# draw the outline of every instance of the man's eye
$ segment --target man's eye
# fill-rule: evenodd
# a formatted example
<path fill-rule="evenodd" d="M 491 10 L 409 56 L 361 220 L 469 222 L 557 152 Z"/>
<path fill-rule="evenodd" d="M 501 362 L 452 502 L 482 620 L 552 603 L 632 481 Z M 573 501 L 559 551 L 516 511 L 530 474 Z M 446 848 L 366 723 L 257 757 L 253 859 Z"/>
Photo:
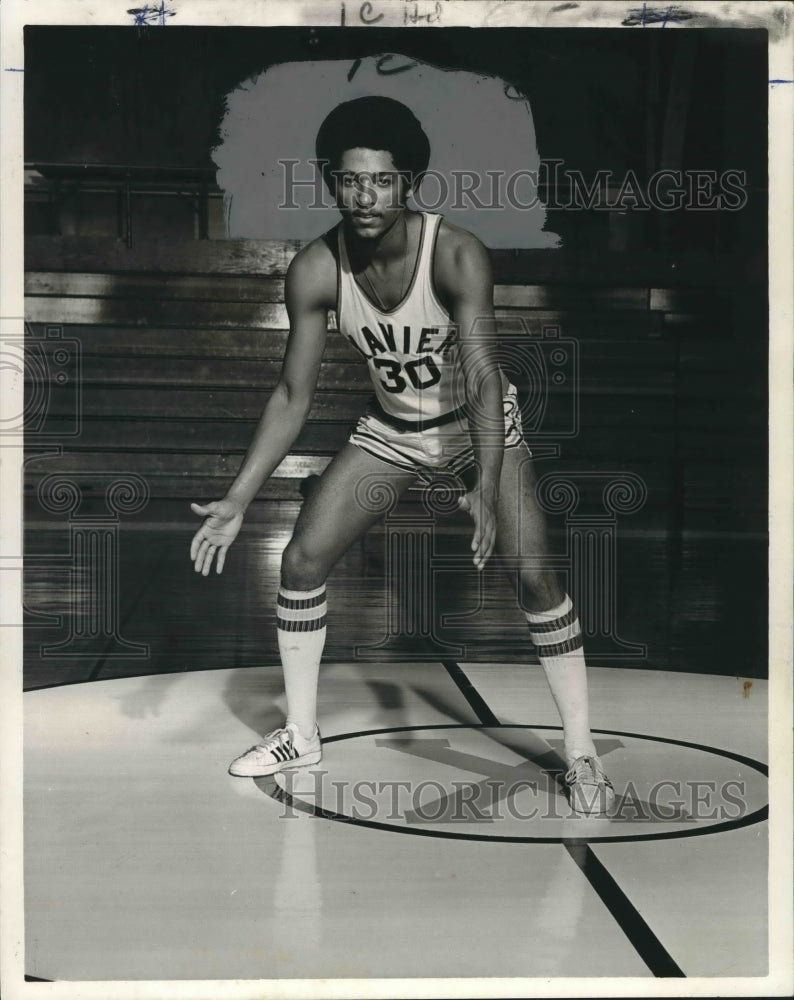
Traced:
<path fill-rule="evenodd" d="M 382 175 L 378 177 L 378 185 L 384 188 L 389 186 L 391 182 L 391 179 L 389 175 Z"/>

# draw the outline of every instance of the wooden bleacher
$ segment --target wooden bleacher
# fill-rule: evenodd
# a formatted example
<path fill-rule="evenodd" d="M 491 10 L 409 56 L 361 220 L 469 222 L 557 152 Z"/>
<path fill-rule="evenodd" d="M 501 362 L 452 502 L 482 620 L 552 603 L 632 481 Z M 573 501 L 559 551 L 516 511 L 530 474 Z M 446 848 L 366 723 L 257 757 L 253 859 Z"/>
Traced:
<path fill-rule="evenodd" d="M 748 530 L 763 523 L 765 507 L 766 373 L 764 289 L 758 267 L 729 256 L 650 254 L 575 255 L 565 251 L 494 252 L 497 313 L 507 331 L 526 321 L 529 339 L 541 339 L 543 328 L 554 327 L 578 344 L 579 377 L 556 389 L 540 439 L 552 442 L 558 420 L 559 467 L 568 470 L 631 470 L 648 484 L 648 524 L 688 526 Z M 299 244 L 236 240 L 182 241 L 140 240 L 135 247 L 96 238 L 35 236 L 26 241 L 26 319 L 32 336 L 54 326 L 81 344 L 80 434 L 63 439 L 60 457 L 30 457 L 26 467 L 27 491 L 48 473 L 137 473 L 146 479 L 153 497 L 191 499 L 220 497 L 237 470 L 270 389 L 278 376 L 287 334 L 282 277 Z M 365 368 L 341 336 L 331 332 L 312 411 L 295 448 L 259 496 L 266 499 L 298 500 L 301 480 L 322 470 L 344 441 L 371 394 Z M 74 418 L 72 389 L 52 384 L 46 417 L 50 437 Z M 579 405 L 576 428 L 567 424 L 571 394 Z"/>

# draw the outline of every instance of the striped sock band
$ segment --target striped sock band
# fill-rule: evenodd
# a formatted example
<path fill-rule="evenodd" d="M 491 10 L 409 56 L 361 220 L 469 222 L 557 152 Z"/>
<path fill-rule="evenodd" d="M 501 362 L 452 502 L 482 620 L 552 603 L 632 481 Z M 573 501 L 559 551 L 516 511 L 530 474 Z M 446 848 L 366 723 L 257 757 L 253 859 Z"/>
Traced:
<path fill-rule="evenodd" d="M 279 587 L 276 616 L 277 628 L 285 632 L 311 632 L 321 630 L 326 624 L 327 605 L 326 598 L 326 588 L 324 583 L 321 587 L 308 591 L 294 591 Z"/>
<path fill-rule="evenodd" d="M 567 593 L 563 602 L 559 607 L 543 612 L 526 612 L 530 635 L 540 658 L 559 656 L 573 652 L 581 648 L 583 644 L 578 616 Z"/>

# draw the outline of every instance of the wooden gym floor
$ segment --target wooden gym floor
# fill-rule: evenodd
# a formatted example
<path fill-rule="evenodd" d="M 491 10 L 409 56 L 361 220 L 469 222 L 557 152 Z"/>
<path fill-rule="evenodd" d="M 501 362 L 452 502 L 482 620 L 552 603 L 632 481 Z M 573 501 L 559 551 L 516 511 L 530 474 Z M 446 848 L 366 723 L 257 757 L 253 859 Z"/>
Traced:
<path fill-rule="evenodd" d="M 615 817 L 587 821 L 570 813 L 559 786 L 561 732 L 558 718 L 506 583 L 494 566 L 480 591 L 474 572 L 450 572 L 433 587 L 436 623 L 430 635 L 405 578 L 395 584 L 381 526 L 347 554 L 329 580 L 329 632 L 319 694 L 325 757 L 318 767 L 257 781 L 229 777 L 228 762 L 284 717 L 273 617 L 280 551 L 288 540 L 297 505 L 267 503 L 244 529 L 221 577 L 196 577 L 186 554 L 196 523 L 185 504 L 151 503 L 144 519 L 129 519 L 118 532 L 118 598 L 114 636 L 76 637 L 68 631 L 83 595 L 63 523 L 31 519 L 27 526 L 25 700 L 26 972 L 43 980 L 349 978 L 396 977 L 760 976 L 766 974 L 766 688 L 761 661 L 737 665 L 700 652 L 733 599 L 722 587 L 726 540 L 690 539 L 678 567 L 711 583 L 684 623 L 670 621 L 669 551 L 663 538 L 621 534 L 616 575 L 620 641 L 596 635 L 590 675 L 592 728 L 620 798 Z M 452 515 L 435 555 L 466 549 L 468 524 Z M 748 566 L 764 567 L 761 543 L 739 538 L 729 543 Z"/>

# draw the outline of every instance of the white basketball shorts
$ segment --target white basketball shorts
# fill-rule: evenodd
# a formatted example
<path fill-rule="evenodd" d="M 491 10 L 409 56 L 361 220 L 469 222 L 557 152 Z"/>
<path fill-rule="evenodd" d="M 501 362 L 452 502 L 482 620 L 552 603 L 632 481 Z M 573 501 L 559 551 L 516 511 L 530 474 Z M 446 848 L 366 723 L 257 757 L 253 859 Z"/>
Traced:
<path fill-rule="evenodd" d="M 373 408 L 361 417 L 349 438 L 350 442 L 385 462 L 404 471 L 415 472 L 422 478 L 428 479 L 440 472 L 448 472 L 457 475 L 476 463 L 466 417 L 420 430 L 403 429 L 389 423 Z M 516 387 L 509 383 L 503 398 L 505 425 L 505 448 L 525 447 Z"/>

